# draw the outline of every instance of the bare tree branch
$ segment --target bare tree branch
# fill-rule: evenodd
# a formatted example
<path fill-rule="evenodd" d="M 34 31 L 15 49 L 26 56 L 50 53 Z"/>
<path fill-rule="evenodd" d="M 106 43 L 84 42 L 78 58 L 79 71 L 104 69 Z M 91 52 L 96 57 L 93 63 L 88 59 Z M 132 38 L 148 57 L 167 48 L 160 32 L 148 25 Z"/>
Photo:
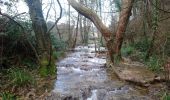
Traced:
<path fill-rule="evenodd" d="M 46 21 L 47 21 L 49 14 L 50 11 L 52 6 L 52 0 L 51 0 L 49 9 L 48 10 L 46 16 Z"/>
<path fill-rule="evenodd" d="M 55 21 L 54 25 L 50 28 L 49 29 L 47 32 L 47 34 L 50 34 L 50 32 L 57 24 L 61 18 L 62 16 L 62 8 L 61 4 L 59 0 L 56 1 L 58 2 L 60 9 L 60 14 L 59 18 Z M 59 31 L 58 30 L 58 32 L 59 32 Z M 60 37 L 61 37 L 61 36 L 60 35 Z"/>

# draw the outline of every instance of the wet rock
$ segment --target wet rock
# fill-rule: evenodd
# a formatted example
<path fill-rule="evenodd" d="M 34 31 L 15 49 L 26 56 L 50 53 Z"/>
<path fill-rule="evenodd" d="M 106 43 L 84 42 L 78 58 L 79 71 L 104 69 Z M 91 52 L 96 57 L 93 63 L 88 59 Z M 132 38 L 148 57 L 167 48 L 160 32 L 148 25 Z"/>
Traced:
<path fill-rule="evenodd" d="M 80 96 L 84 99 L 86 99 L 91 95 L 91 91 L 90 87 L 86 87 L 86 88 L 81 89 L 81 92 L 82 96 Z"/>
<path fill-rule="evenodd" d="M 107 93 L 108 92 L 104 89 L 99 89 L 96 94 L 97 94 L 97 99 L 100 100 L 104 100 L 105 97 Z"/>
<path fill-rule="evenodd" d="M 129 92 L 127 93 L 122 92 L 118 92 L 111 91 L 105 95 L 107 96 L 102 100 L 153 100 L 149 98 L 148 97 L 136 95 L 135 93 L 133 94 Z"/>
<path fill-rule="evenodd" d="M 123 80 L 133 82 L 143 86 L 149 86 L 151 82 L 153 82 L 155 79 L 155 74 L 151 71 L 149 70 L 145 67 L 133 65 L 127 64 L 129 65 L 125 64 L 121 63 L 123 64 L 115 65 L 111 65 L 118 77 Z"/>

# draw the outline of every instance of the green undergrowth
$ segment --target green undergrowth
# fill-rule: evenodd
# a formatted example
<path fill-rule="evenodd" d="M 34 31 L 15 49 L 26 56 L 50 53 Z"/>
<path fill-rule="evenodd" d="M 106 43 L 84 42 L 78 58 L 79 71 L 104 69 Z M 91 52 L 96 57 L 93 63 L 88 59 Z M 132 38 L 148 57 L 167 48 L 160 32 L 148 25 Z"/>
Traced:
<path fill-rule="evenodd" d="M 163 64 L 164 61 L 162 59 L 155 55 L 151 56 L 146 62 L 145 60 L 145 63 L 148 67 L 149 69 L 155 72 L 159 72 L 158 73 L 162 71 L 162 67 L 164 63 Z"/>
<path fill-rule="evenodd" d="M 57 65 L 56 67 L 55 61 L 58 60 L 64 56 L 65 54 L 64 49 L 63 51 L 59 50 L 61 51 L 53 51 L 51 59 L 51 63 L 49 63 L 49 59 L 45 58 L 45 57 L 41 59 L 40 64 L 39 72 L 42 77 L 45 77 L 50 75 L 51 76 L 56 75 L 57 69 Z"/>
<path fill-rule="evenodd" d="M 8 76 L 10 80 L 10 83 L 12 86 L 21 87 L 32 85 L 35 85 L 36 81 L 34 79 L 33 75 L 31 75 L 31 73 L 27 70 L 19 68 L 14 67 L 14 68 L 9 69 L 8 73 L 10 74 Z"/>
<path fill-rule="evenodd" d="M 129 46 L 123 46 L 121 50 L 122 56 L 126 56 L 125 57 L 130 55 L 135 51 L 135 47 L 131 45 L 127 45 Z"/>
<path fill-rule="evenodd" d="M 49 76 L 54 75 L 56 75 L 56 72 L 57 68 L 55 64 L 55 61 L 53 57 L 52 56 L 51 61 L 49 64 L 49 59 L 48 59 L 45 57 L 41 59 L 40 64 L 39 72 L 42 77 L 45 77 L 51 75 Z"/>
<path fill-rule="evenodd" d="M 165 92 L 162 97 L 161 100 L 170 100 L 170 94 L 169 94 L 166 92 Z"/>
<path fill-rule="evenodd" d="M 122 56 L 127 57 L 128 57 L 132 60 L 141 62 L 148 66 L 148 70 L 149 69 L 157 73 L 161 72 L 162 71 L 162 67 L 164 63 L 164 61 L 162 57 L 157 54 L 155 54 L 153 53 L 147 60 L 146 57 L 147 51 L 149 46 L 148 42 L 146 40 L 143 40 L 139 41 L 133 44 L 128 44 L 124 45 L 126 44 L 123 45 L 121 50 Z"/>
<path fill-rule="evenodd" d="M 4 100 L 17 100 L 17 98 L 14 94 L 7 92 L 2 92 L 4 93 L 0 93 L 1 99 Z"/>
<path fill-rule="evenodd" d="M 53 54 L 54 59 L 56 59 L 57 60 L 65 55 L 64 51 L 54 51 Z"/>

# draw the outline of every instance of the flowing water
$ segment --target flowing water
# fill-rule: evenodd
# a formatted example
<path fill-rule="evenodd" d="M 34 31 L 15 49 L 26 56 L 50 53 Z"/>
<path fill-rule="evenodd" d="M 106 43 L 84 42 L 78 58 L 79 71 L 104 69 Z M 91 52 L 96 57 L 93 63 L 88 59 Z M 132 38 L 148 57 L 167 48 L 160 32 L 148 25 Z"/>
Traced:
<path fill-rule="evenodd" d="M 57 79 L 55 83 L 55 87 L 52 93 L 53 94 L 46 99 L 49 100 L 150 100 L 152 99 L 147 96 L 147 92 L 143 89 L 138 89 L 134 86 L 124 82 L 120 81 L 113 72 L 113 71 L 105 66 L 106 62 L 106 54 L 104 53 L 97 54 L 96 55 L 93 45 L 88 46 L 80 46 L 76 47 L 74 52 L 70 54 L 64 59 L 59 62 L 57 62 Z M 103 52 L 106 49 L 102 48 L 101 48 Z"/>

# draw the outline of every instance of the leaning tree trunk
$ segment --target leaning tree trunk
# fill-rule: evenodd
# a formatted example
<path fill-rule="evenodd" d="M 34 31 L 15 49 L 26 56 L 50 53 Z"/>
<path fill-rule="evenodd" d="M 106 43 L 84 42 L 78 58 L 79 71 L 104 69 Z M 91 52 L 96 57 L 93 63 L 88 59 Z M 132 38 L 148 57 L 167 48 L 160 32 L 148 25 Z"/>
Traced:
<path fill-rule="evenodd" d="M 74 0 L 67 0 L 72 7 L 81 14 L 85 16 L 87 18 L 92 21 L 97 28 L 102 34 L 102 35 L 105 39 L 107 43 L 107 47 L 109 52 L 110 59 L 114 64 L 114 57 L 117 56 L 119 58 L 121 58 L 121 54 L 120 50 L 122 45 L 124 34 L 126 30 L 126 28 L 129 18 L 131 14 L 131 10 L 133 5 L 134 0 L 122 0 L 123 5 L 120 14 L 118 27 L 116 32 L 116 36 L 115 40 L 113 40 L 112 33 L 109 29 L 109 28 L 105 26 L 105 25 L 94 11 L 80 4 Z"/>
<path fill-rule="evenodd" d="M 121 48 L 123 41 L 124 36 L 128 22 L 129 18 L 131 15 L 131 10 L 133 5 L 133 1 L 135 0 L 122 0 L 122 4 L 121 11 L 119 17 L 118 27 L 117 28 L 116 35 L 114 43 L 114 54 L 112 55 L 116 56 L 116 59 L 122 59 L 121 56 Z"/>
<path fill-rule="evenodd" d="M 47 32 L 47 26 L 45 21 L 44 18 L 42 11 L 42 6 L 40 0 L 26 0 L 26 2 L 29 8 L 29 11 L 30 17 L 32 21 L 32 26 L 35 33 L 36 40 L 37 46 L 38 51 L 40 59 L 40 74 L 44 76 L 48 74 L 49 72 L 47 71 L 51 68 L 47 68 L 52 66 L 48 64 L 52 64 L 53 63 L 49 62 L 49 59 L 51 55 L 50 55 L 52 51 L 51 50 L 51 45 L 50 36 Z"/>

